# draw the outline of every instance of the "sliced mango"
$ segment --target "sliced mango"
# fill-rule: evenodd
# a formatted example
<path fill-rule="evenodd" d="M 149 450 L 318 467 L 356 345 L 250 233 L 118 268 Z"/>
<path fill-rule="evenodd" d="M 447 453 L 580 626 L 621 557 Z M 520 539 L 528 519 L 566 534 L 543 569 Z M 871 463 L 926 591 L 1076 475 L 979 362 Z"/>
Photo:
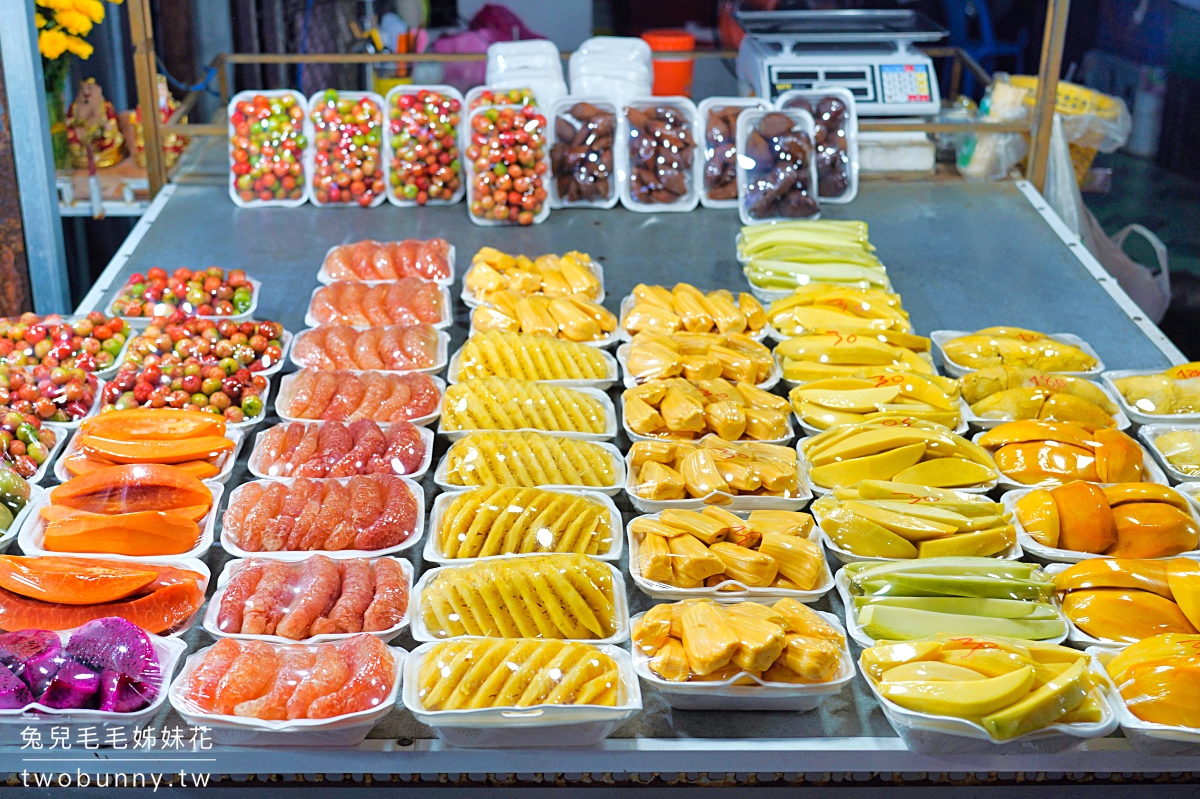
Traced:
<path fill-rule="evenodd" d="M 997 677 L 975 681 L 922 681 L 881 683 L 878 688 L 881 695 L 900 706 L 917 712 L 965 718 L 984 716 L 1012 704 L 1029 692 L 1034 680 L 1033 669 L 1028 667 Z"/>

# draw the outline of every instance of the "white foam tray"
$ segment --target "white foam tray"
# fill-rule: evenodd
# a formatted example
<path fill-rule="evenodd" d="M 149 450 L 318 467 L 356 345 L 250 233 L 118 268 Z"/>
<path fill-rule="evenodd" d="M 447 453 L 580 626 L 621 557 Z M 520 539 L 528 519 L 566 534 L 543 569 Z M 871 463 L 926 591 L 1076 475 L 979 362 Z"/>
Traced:
<path fill-rule="evenodd" d="M 411 474 L 399 475 L 418 482 L 422 479 L 432 462 L 435 437 L 435 433 L 427 427 L 417 426 L 424 448 L 424 457 L 417 471 Z M 262 439 L 271 429 L 267 429 L 257 434 L 248 462 L 247 467 L 251 474 L 260 479 L 267 480 L 284 479 L 284 475 L 274 475 L 266 473 L 262 467 Z M 322 421 L 306 421 L 298 423 L 308 426 L 319 426 L 327 423 Z M 390 425 L 382 424 L 380 428 L 386 430 Z M 291 422 L 284 422 L 280 424 L 291 424 Z"/>
<path fill-rule="evenodd" d="M 358 282 L 370 286 L 395 282 L 402 278 L 371 280 L 360 280 L 345 278 L 338 279 L 331 276 L 324 265 L 335 248 L 343 245 L 334 245 L 328 249 L 317 274 L 317 281 L 323 285 L 327 285 L 337 282 Z M 455 245 L 451 244 L 447 258 L 450 268 L 450 274 L 448 278 L 439 278 L 431 282 L 448 287 L 453 284 L 455 275 L 456 255 Z M 430 205 L 447 203 L 430 200 Z M 342 244 L 353 244 L 357 242 L 345 242 Z M 389 181 L 389 194 L 391 189 Z M 384 243 L 394 243 L 392 242 L 380 242 Z M 410 204 L 415 206 L 415 202 Z"/>
<path fill-rule="evenodd" d="M 299 371 L 283 376 L 280 382 L 279 393 L 276 400 L 276 412 L 280 419 L 284 421 L 312 422 L 321 421 L 317 419 L 301 418 L 288 415 L 282 410 L 289 405 L 294 393 L 294 386 Z M 419 427 L 426 426 L 438 418 L 440 414 L 440 400 L 437 410 L 424 416 L 406 420 Z M 445 382 L 437 376 L 432 376 L 431 378 L 441 394 L 444 395 L 446 386 Z M 391 423 L 377 421 L 380 427 L 385 429 Z M 341 370 L 361 374 L 370 370 Z"/>
<path fill-rule="evenodd" d="M 621 342 L 630 342 L 635 334 L 631 333 L 624 324 L 625 319 L 635 306 L 636 300 L 632 293 L 621 299 L 618 316 L 619 322 L 616 334 Z M 767 338 L 770 329 L 768 325 L 755 332 L 743 333 L 756 341 L 763 342 Z M 712 290 L 697 289 L 706 295 Z M 686 334 L 686 331 L 680 330 L 678 334 Z M 720 331 L 707 331 L 714 334 Z"/>
<path fill-rule="evenodd" d="M 437 340 L 435 362 L 432 366 L 420 368 L 403 370 L 390 370 L 382 369 L 369 371 L 377 371 L 387 374 L 404 374 L 416 372 L 433 375 L 442 371 L 449 361 L 448 353 L 450 342 L 449 332 L 440 328 L 437 332 Z M 318 366 L 302 363 L 296 359 L 294 350 L 291 351 L 290 362 L 299 369 L 307 369 L 320 370 Z M 313 332 L 313 328 L 308 328 L 296 334 L 297 342 L 303 337 Z"/>
<path fill-rule="evenodd" d="M 974 331 L 936 330 L 929 333 L 933 343 L 933 348 L 941 362 L 946 373 L 953 377 L 961 377 L 976 370 L 970 367 L 957 364 L 946 357 L 943 348 L 946 343 L 955 338 L 974 335 Z M 1096 365 L 1089 370 L 1078 372 L 1065 371 L 1049 373 L 1060 374 L 1084 378 L 1100 376 L 1104 371 L 1105 367 L 1097 352 L 1081 337 L 1068 333 L 1046 334 L 1056 341 L 1077 347 L 1096 359 Z"/>
<path fill-rule="evenodd" d="M 593 260 L 582 264 L 583 267 L 589 269 L 597 279 L 600 287 L 598 296 L 584 298 L 602 305 L 606 297 L 604 269 L 601 264 Z M 468 290 L 464 276 L 464 281 L 460 296 L 465 305 L 471 309 L 488 304 L 476 295 Z M 468 266 L 467 273 L 468 275 L 471 267 Z"/>
<path fill-rule="evenodd" d="M 1143 454 L 1144 478 L 1142 482 L 1149 482 L 1164 485 L 1170 485 L 1170 481 L 1147 450 L 1139 444 Z M 1002 491 L 1017 491 L 1025 489 L 1042 488 L 1052 488 L 1063 484 L 1057 479 L 1046 480 L 1033 484 L 1024 484 L 1011 479 L 997 467 L 1000 477 L 998 484 Z M 974 443 L 978 443 L 980 438 L 988 431 L 982 431 L 971 438 Z M 1106 486 L 1115 484 L 1109 483 L 1098 483 L 1097 485 Z"/>
<path fill-rule="evenodd" d="M 714 492 L 702 498 L 689 498 L 670 500 L 651 500 L 640 497 L 636 492 L 636 474 L 631 461 L 631 457 L 627 455 L 625 459 L 625 490 L 631 502 L 641 514 L 655 514 L 667 509 L 684 509 L 701 510 L 707 505 L 718 505 L 729 511 L 780 510 L 796 511 L 803 510 L 813 496 L 808 482 L 803 473 L 799 471 L 801 493 L 793 497 L 764 496 L 760 495 L 735 495 L 719 492 Z"/>
<path fill-rule="evenodd" d="M 571 388 L 590 388 L 604 391 L 611 387 L 619 378 L 619 366 L 617 360 L 608 352 L 600 350 L 606 366 L 606 373 L 603 379 L 537 379 L 536 382 Z M 459 375 L 461 369 L 462 347 L 450 357 L 447 379 L 451 385 L 461 382 Z"/>
<path fill-rule="evenodd" d="M 216 321 L 231 321 L 239 323 L 252 319 L 257 308 L 262 289 L 262 281 L 248 276 L 247 281 L 252 288 L 252 298 L 248 310 L 242 313 L 221 316 L 194 314 L 197 318 Z M 132 317 L 116 314 L 113 310 L 113 303 L 106 308 L 106 316 L 115 316 L 129 323 L 135 333 L 148 326 L 153 317 Z"/>
<path fill-rule="evenodd" d="M 593 491 L 613 496 L 620 492 L 625 487 L 626 479 L 626 462 L 618 449 L 609 442 L 589 442 L 604 449 L 612 458 L 614 477 L 614 485 L 605 487 L 585 486 L 579 486 L 564 484 L 551 484 L 536 486 L 544 489 L 581 492 L 589 492 Z M 456 484 L 448 482 L 447 469 L 447 452 L 439 463 L 434 475 L 435 483 L 444 490 L 451 491 L 475 487 Z"/>
<path fill-rule="evenodd" d="M 796 445 L 798 456 L 798 465 L 803 482 L 811 486 L 813 493 L 819 497 L 832 493 L 837 487 L 829 488 L 815 484 L 810 477 L 811 465 L 804 451 L 803 446 L 807 439 L 800 439 Z M 957 487 L 952 490 L 972 494 L 986 494 L 999 485 L 1003 485 L 1003 480 L 993 479 L 982 485 L 970 487 Z M 995 473 L 1000 474 L 997 468 Z"/>
<path fill-rule="evenodd" d="M 438 288 L 442 298 L 443 308 L 443 316 L 437 322 L 431 323 L 433 327 L 440 329 L 449 328 L 453 323 L 453 305 L 451 296 L 447 285 L 438 284 Z M 305 327 L 314 328 L 326 324 L 349 324 L 340 320 L 321 321 L 312 313 L 312 302 L 318 292 L 324 289 L 327 285 L 318 285 L 313 291 L 308 304 L 304 319 Z M 371 326 L 351 325 L 357 329 L 365 329 Z"/>
<path fill-rule="evenodd" d="M 631 375 L 627 365 L 630 343 L 622 343 L 617 350 L 617 359 L 621 367 L 623 376 L 623 384 L 625 388 L 633 388 L 640 384 L 635 376 Z M 782 380 L 782 370 L 776 357 L 774 364 L 765 381 L 756 384 L 756 387 L 765 391 L 770 391 Z"/>
<path fill-rule="evenodd" d="M 457 441 L 469 434 L 481 432 L 534 432 L 550 434 L 559 437 L 583 441 L 609 441 L 617 435 L 617 417 L 616 410 L 611 400 L 605 392 L 598 389 L 582 388 L 574 388 L 569 390 L 584 394 L 599 402 L 605 414 L 605 430 L 601 433 L 591 433 L 568 431 L 546 430 L 535 428 L 519 428 L 515 430 L 481 429 L 460 429 L 450 430 L 446 429 L 444 415 L 439 424 L 437 432 L 452 442 Z M 443 391 L 443 405 L 447 401 Z"/>
<path fill-rule="evenodd" d="M 241 429 L 227 425 L 226 438 L 234 442 L 234 448 L 220 457 L 218 474 L 205 480 L 209 482 L 218 483 L 223 485 L 227 483 L 245 441 L 246 433 Z M 64 462 L 66 458 L 79 452 L 78 441 L 78 432 L 70 436 L 70 442 L 62 452 L 62 456 L 55 462 L 54 471 L 54 476 L 61 484 L 73 479 L 66 469 Z"/>
<path fill-rule="evenodd" d="M 1108 684 L 1106 699 L 1109 706 L 1116 716 L 1125 737 L 1138 752 L 1151 756 L 1200 755 L 1200 728 L 1166 725 L 1144 721 L 1133 714 L 1106 672 L 1104 676 Z M 1094 658 L 1103 672 L 1118 651 L 1101 647 L 1090 647 L 1085 651 Z"/>
<path fill-rule="evenodd" d="M 1200 439 L 1200 424 L 1148 424 L 1141 427 L 1138 431 L 1138 436 L 1153 455 L 1171 481 L 1177 484 L 1200 480 L 1200 475 L 1188 475 L 1178 470 L 1168 459 L 1156 443 L 1156 438 L 1166 433 L 1189 430 L 1194 432 Z"/>

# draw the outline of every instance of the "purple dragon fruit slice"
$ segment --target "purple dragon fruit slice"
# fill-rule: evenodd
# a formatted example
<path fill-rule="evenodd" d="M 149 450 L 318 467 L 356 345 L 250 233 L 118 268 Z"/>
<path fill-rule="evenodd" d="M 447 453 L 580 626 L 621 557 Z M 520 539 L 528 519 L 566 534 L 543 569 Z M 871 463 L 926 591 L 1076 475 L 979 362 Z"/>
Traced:
<path fill-rule="evenodd" d="M 38 700 L 42 704 L 52 708 L 65 709 L 76 709 L 85 707 L 100 688 L 100 680 L 97 670 L 68 656 L 64 661 Z"/>
<path fill-rule="evenodd" d="M 146 682 L 134 679 L 112 669 L 106 669 L 100 673 L 100 689 L 99 710 L 123 713 L 132 713 L 149 706 L 158 695 L 159 685 L 155 682 Z"/>
<path fill-rule="evenodd" d="M 66 650 L 69 655 L 99 671 L 99 709 L 117 712 L 133 712 L 148 706 L 157 695 L 162 683 L 160 664 L 151 639 L 141 628 L 121 618 L 110 617 L 95 620 L 84 625 L 74 632 L 67 643 Z"/>
<path fill-rule="evenodd" d="M 27 685 L 34 696 L 40 696 L 56 673 L 63 660 L 62 646 L 57 633 L 44 630 L 25 630 L 0 634 L 0 662 Z"/>
<path fill-rule="evenodd" d="M 33 697 L 27 685 L 6 667 L 0 667 L 0 709 L 21 709 L 33 702 Z"/>

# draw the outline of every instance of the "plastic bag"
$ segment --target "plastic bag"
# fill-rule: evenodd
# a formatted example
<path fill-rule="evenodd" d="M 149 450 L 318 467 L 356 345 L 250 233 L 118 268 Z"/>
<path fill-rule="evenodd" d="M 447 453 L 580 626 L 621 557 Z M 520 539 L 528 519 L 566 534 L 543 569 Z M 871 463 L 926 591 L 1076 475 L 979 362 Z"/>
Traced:
<path fill-rule="evenodd" d="M 1174 470 L 1192 477 L 1200 477 L 1200 430 L 1181 429 L 1159 434 L 1152 443 L 1160 452 Z"/>
<path fill-rule="evenodd" d="M 436 541 L 440 556 L 447 559 L 461 559 L 544 552 L 574 553 L 603 556 L 609 552 L 621 531 L 614 527 L 610 505 L 595 498 L 574 493 L 549 491 L 539 488 L 523 488 L 504 486 L 489 486 L 449 495 L 444 505 L 439 505 Z"/>
<path fill-rule="evenodd" d="M 628 37 L 594 37 L 584 41 L 571 55 L 568 63 L 571 93 L 578 96 L 595 95 L 609 98 L 619 106 L 632 97 L 651 95 L 652 91 L 653 75 L 652 57 L 649 45 L 643 39 Z"/>
<path fill-rule="evenodd" d="M 614 567 L 580 554 L 556 554 L 489 558 L 466 565 L 447 566 L 429 572 L 420 583 L 420 626 L 413 633 L 421 641 L 469 636 L 602 641 L 621 638 L 628 628 L 628 612 L 624 600 L 624 592 Z"/>
<path fill-rule="evenodd" d="M 549 40 L 499 42 L 487 46 L 486 85 L 504 87 L 527 86 L 532 89 L 539 107 L 548 109 L 552 104 L 567 93 L 567 87 L 564 79 L 561 58 L 556 45 Z"/>
<path fill-rule="evenodd" d="M 958 154 L 957 162 L 960 173 L 969 180 L 999 180 L 1007 177 L 1009 170 L 1023 159 L 1028 151 L 1028 142 L 1024 135 L 1017 133 L 1001 134 L 980 134 L 976 137 L 967 137 Z M 1029 93 L 1028 89 L 1016 87 L 1004 81 L 998 80 L 992 84 L 979 109 L 987 114 L 982 121 L 995 122 L 1008 122 L 1022 119 L 1026 116 L 1025 102 Z"/>
<path fill-rule="evenodd" d="M 334 560 L 319 553 L 294 562 L 253 558 L 232 560 L 206 618 L 206 628 L 227 635 L 261 636 L 301 642 L 314 637 L 340 637 L 361 632 L 380 634 L 397 629 L 406 621 L 411 585 L 411 566 L 394 558 L 355 558 Z"/>
<path fill-rule="evenodd" d="M 608 488 L 617 485 L 618 473 L 612 450 L 593 442 L 582 441 L 531 432 L 487 432 L 470 434 L 452 444 L 439 468 L 439 482 L 455 486 L 504 485 L 528 487 L 569 486 Z"/>

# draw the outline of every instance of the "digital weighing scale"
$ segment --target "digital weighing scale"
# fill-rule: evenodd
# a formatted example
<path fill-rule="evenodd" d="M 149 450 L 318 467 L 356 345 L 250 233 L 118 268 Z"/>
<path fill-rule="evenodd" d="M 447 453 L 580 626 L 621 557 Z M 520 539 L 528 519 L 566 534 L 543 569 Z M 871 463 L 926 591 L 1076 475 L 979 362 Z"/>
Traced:
<path fill-rule="evenodd" d="M 745 31 L 737 59 L 737 72 L 742 93 L 774 101 L 783 91 L 843 86 L 854 95 L 859 116 L 931 116 L 940 112 L 940 93 L 931 57 L 910 46 L 916 42 L 938 42 L 947 32 L 923 14 L 909 10 L 756 11 L 740 8 L 734 15 Z"/>

